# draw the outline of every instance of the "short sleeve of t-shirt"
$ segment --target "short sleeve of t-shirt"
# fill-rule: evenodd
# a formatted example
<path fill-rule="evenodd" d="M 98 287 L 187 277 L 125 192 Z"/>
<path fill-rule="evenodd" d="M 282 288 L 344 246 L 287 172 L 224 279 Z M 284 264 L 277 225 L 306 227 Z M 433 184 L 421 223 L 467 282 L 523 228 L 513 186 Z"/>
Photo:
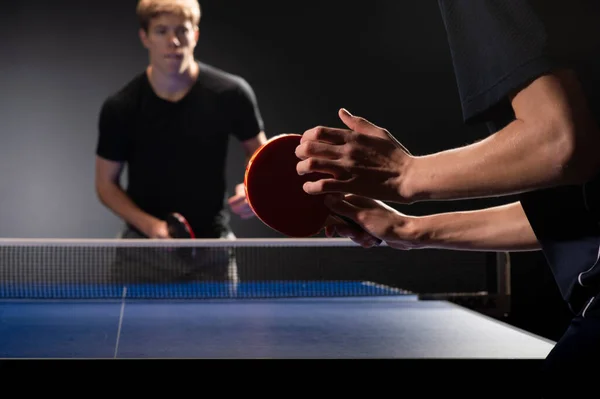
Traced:
<path fill-rule="evenodd" d="M 238 78 L 237 83 L 233 89 L 229 91 L 227 100 L 231 111 L 230 115 L 231 121 L 232 134 L 238 139 L 242 141 L 255 137 L 259 133 L 264 130 L 264 124 L 258 104 L 256 96 L 252 88 L 245 79 Z"/>
<path fill-rule="evenodd" d="M 99 113 L 98 126 L 98 137 L 97 141 L 96 154 L 101 157 L 113 161 L 123 162 L 127 159 L 128 143 L 128 129 L 123 106 L 121 102 L 116 100 L 114 97 L 111 97 L 103 103 Z"/>
<path fill-rule="evenodd" d="M 550 70 L 562 67 L 578 68 L 578 63 L 593 51 L 597 41 L 597 22 L 590 17 L 597 9 L 592 0 L 509 0 L 505 1 L 489 0 L 437 0 L 446 30 L 465 122 L 469 123 L 485 121 L 496 107 L 506 101 L 510 93 Z"/>

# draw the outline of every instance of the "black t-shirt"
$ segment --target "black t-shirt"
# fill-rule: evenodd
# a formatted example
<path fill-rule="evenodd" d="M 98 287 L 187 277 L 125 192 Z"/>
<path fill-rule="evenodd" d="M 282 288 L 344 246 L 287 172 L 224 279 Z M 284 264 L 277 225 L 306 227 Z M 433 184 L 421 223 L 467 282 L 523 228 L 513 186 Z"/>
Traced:
<path fill-rule="evenodd" d="M 508 95 L 540 76 L 558 68 L 570 68 L 576 72 L 586 94 L 588 103 L 594 116 L 600 121 L 600 1 L 591 0 L 438 0 L 442 18 L 446 28 L 464 119 L 467 124 L 485 123 L 493 134 L 515 119 Z M 598 260 L 600 243 L 599 215 L 600 201 L 600 179 L 594 179 L 586 185 L 552 188 L 523 194 L 520 199 L 529 220 L 540 242 L 563 296 L 576 312 L 581 308 L 584 300 L 599 289 L 600 266 L 595 267 Z"/>
<path fill-rule="evenodd" d="M 241 141 L 255 137 L 263 128 L 263 123 L 253 90 L 245 80 L 200 62 L 200 72 L 196 82 L 184 98 L 176 102 L 167 101 L 157 96 L 151 86 L 145 72 L 139 74 L 103 103 L 99 117 L 99 132 L 96 155 L 109 160 L 123 162 L 127 165 L 127 193 L 141 209 L 159 218 L 163 218 L 168 212 L 179 212 L 188 219 L 198 237 L 217 238 L 229 232 L 228 214 L 225 209 L 227 148 L 230 134 Z M 240 170 L 240 183 L 244 177 Z"/>

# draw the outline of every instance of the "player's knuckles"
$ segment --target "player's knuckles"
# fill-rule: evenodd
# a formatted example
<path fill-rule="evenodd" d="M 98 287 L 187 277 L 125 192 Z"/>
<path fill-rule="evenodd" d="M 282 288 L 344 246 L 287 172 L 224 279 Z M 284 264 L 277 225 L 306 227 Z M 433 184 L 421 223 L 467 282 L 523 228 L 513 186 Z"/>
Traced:
<path fill-rule="evenodd" d="M 317 171 L 333 171 L 335 168 L 333 164 L 327 160 L 316 158 L 309 158 L 304 160 L 306 171 L 316 172 Z"/>
<path fill-rule="evenodd" d="M 327 136 L 327 128 L 324 126 L 317 126 L 304 134 L 305 142 L 307 142 L 308 143 L 312 141 L 317 141 L 325 139 Z"/>
<path fill-rule="evenodd" d="M 308 158 L 297 163 L 296 168 L 297 172 L 301 173 L 316 172 L 320 171 L 324 172 L 325 171 L 329 171 L 333 172 L 336 168 L 332 162 L 328 160 L 316 158 Z"/>
<path fill-rule="evenodd" d="M 368 225 L 372 224 L 373 220 L 372 213 L 364 210 L 360 211 L 356 214 L 356 220 L 359 224 L 364 225 Z"/>
<path fill-rule="evenodd" d="M 311 172 L 315 170 L 318 166 L 318 161 L 314 158 L 308 158 L 298 163 L 297 168 L 298 171 L 304 173 Z"/>
<path fill-rule="evenodd" d="M 323 144 L 316 141 L 307 141 L 300 144 L 296 147 L 295 151 L 295 155 L 301 159 L 305 159 L 315 155 L 319 155 L 319 154 L 324 152 L 327 147 L 323 146 Z"/>
<path fill-rule="evenodd" d="M 358 140 L 348 142 L 343 145 L 339 151 L 346 163 L 348 167 L 352 167 L 356 165 L 358 160 L 365 158 L 365 145 L 361 144 L 362 139 L 356 139 Z"/>
<path fill-rule="evenodd" d="M 313 136 L 315 129 L 319 128 L 317 127 L 313 127 L 303 132 L 300 141 L 300 143 L 303 143 L 308 140 L 312 140 L 313 139 L 312 135 Z"/>
<path fill-rule="evenodd" d="M 356 215 L 356 220 L 360 225 L 365 226 L 365 229 L 370 235 L 380 237 L 386 237 L 390 236 L 393 232 L 388 229 L 389 224 L 376 213 L 369 210 L 361 210 Z"/>
<path fill-rule="evenodd" d="M 316 141 L 310 141 L 302 144 L 303 149 L 303 153 L 307 156 L 311 156 L 320 154 L 320 153 L 324 152 L 324 146 L 320 143 Z"/>
<path fill-rule="evenodd" d="M 347 144 L 354 144 L 359 142 L 360 138 L 360 137 L 364 135 L 365 134 L 360 132 L 352 130 L 354 131 L 350 131 L 346 136 L 345 134 L 345 138 L 344 142 Z"/>
<path fill-rule="evenodd" d="M 342 159 L 349 159 L 353 153 L 354 149 L 353 148 L 353 142 L 351 141 L 347 141 L 349 142 L 346 142 L 338 148 L 338 151 L 341 156 Z"/>

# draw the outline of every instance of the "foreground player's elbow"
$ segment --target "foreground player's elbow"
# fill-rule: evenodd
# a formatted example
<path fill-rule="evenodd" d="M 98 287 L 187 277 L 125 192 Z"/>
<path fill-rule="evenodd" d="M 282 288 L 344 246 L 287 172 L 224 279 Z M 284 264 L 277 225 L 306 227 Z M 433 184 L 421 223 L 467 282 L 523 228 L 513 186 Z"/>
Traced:
<path fill-rule="evenodd" d="M 95 189 L 97 197 L 101 203 L 106 204 L 111 192 L 114 187 L 114 183 L 110 181 L 99 179 L 97 179 L 95 183 Z"/>
<path fill-rule="evenodd" d="M 600 169 L 600 162 L 596 152 L 600 145 L 600 136 L 596 119 L 587 102 L 587 98 L 575 72 L 570 70 L 555 70 L 536 79 L 513 95 L 511 102 L 517 119 L 523 122 L 532 140 L 528 142 L 527 154 L 532 157 L 532 165 L 541 172 L 546 183 L 553 185 L 562 185 L 581 184 L 597 174 Z"/>
<path fill-rule="evenodd" d="M 104 199 L 106 191 L 106 185 L 101 182 L 97 180 L 96 179 L 95 186 L 95 192 L 98 199 L 103 203 L 104 203 Z"/>
<path fill-rule="evenodd" d="M 597 175 L 600 169 L 600 157 L 597 156 L 597 150 L 600 144 L 600 136 L 598 131 L 595 127 L 585 126 L 579 126 L 571 121 L 564 121 L 553 124 L 553 138 L 551 154 L 555 155 L 555 159 L 553 163 L 556 167 L 556 171 L 562 184 L 580 184 L 584 183 Z"/>

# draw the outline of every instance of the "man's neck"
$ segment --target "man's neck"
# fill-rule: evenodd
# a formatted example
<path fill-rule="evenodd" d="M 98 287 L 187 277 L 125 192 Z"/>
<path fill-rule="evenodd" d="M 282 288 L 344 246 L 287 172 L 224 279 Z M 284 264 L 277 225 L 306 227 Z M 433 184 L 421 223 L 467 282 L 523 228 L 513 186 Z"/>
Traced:
<path fill-rule="evenodd" d="M 149 65 L 146 72 L 150 83 L 157 96 L 166 100 L 176 102 L 185 96 L 196 81 L 199 71 L 199 65 L 194 61 L 187 70 L 176 76 L 163 74 L 158 70 Z"/>

